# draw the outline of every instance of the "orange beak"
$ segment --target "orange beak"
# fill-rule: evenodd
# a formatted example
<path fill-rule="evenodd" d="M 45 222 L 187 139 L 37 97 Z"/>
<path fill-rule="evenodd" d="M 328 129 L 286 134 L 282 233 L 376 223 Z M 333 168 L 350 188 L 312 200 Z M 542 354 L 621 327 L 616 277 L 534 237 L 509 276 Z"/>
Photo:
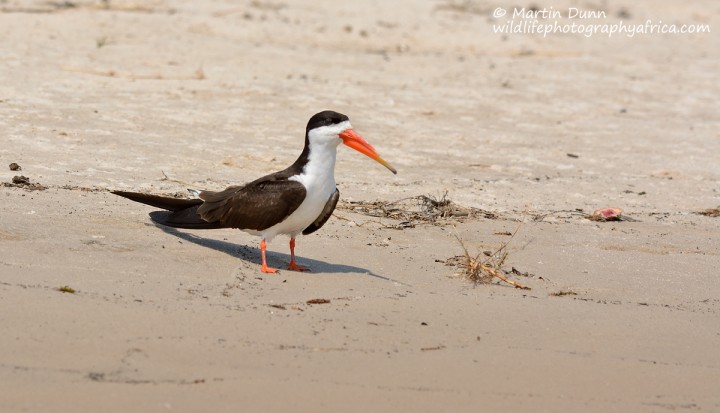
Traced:
<path fill-rule="evenodd" d="M 383 165 L 396 175 L 398 173 L 390 164 L 380 157 L 376 150 L 361 136 L 352 129 L 348 129 L 338 135 L 345 145 L 356 150 Z"/>

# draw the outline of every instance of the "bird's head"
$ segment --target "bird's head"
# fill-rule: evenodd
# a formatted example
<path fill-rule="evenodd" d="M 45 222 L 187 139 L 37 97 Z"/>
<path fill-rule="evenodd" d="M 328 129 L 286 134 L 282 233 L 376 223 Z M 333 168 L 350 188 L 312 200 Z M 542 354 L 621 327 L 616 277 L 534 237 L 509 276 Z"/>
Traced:
<path fill-rule="evenodd" d="M 323 111 L 312 116 L 309 121 L 307 127 L 307 137 L 310 145 L 327 146 L 331 146 L 335 147 L 341 143 L 352 148 L 378 162 L 396 174 L 397 172 L 390 164 L 380 157 L 376 150 L 361 136 L 353 130 L 348 117 L 345 115 L 332 111 Z"/>

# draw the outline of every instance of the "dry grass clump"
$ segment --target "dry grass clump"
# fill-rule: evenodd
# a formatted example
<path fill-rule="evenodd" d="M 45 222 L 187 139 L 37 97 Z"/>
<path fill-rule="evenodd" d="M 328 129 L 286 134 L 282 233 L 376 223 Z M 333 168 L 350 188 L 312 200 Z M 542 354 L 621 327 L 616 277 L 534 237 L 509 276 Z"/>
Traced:
<path fill-rule="evenodd" d="M 489 219 L 497 219 L 498 215 L 492 212 L 460 205 L 447 198 L 447 191 L 440 198 L 430 195 L 423 195 L 405 198 L 390 202 L 386 201 L 376 201 L 372 202 L 362 201 L 353 201 L 338 204 L 338 208 L 374 217 L 395 219 L 411 226 L 417 223 L 438 223 L 450 221 L 462 221 L 466 219 L 483 217 Z"/>
<path fill-rule="evenodd" d="M 463 250 L 464 254 L 450 259 L 447 263 L 454 263 L 462 270 L 456 274 L 476 284 L 487 284 L 491 282 L 496 278 L 517 288 L 527 290 L 531 289 L 507 278 L 509 273 L 502 269 L 502 267 L 508 256 L 507 247 L 510 241 L 504 242 L 495 252 L 481 252 L 474 256 L 470 254 L 463 242 L 457 235 L 456 237 Z M 517 271 L 513 267 L 513 274 Z"/>

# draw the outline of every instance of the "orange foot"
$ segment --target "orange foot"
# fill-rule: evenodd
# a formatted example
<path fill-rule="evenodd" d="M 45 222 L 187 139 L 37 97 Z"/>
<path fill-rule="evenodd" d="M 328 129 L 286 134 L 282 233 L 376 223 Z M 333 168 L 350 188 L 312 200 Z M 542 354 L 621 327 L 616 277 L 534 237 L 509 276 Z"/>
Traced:
<path fill-rule="evenodd" d="M 290 262 L 288 266 L 288 269 L 291 270 L 303 272 L 306 271 L 310 271 L 310 268 L 308 267 L 298 265 L 294 262 Z"/>
<path fill-rule="evenodd" d="M 262 272 L 264 273 L 273 274 L 278 273 L 278 270 L 274 268 L 268 267 L 267 265 L 263 265 L 261 269 Z"/>
<path fill-rule="evenodd" d="M 263 239 L 260 244 L 261 254 L 261 261 L 262 263 L 261 270 L 263 273 L 274 274 L 278 272 L 278 270 L 270 267 L 268 267 L 266 260 L 266 243 L 265 239 Z"/>

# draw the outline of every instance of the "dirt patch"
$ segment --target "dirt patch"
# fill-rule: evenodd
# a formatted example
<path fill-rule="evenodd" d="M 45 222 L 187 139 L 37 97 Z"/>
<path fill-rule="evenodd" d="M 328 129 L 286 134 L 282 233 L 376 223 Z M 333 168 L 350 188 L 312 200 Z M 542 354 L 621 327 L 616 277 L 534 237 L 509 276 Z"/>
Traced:
<path fill-rule="evenodd" d="M 41 190 L 45 190 L 48 188 L 42 184 L 36 183 L 31 183 L 29 178 L 22 175 L 13 177 L 11 182 L 2 183 L 2 187 L 16 187 L 25 189 L 30 191 Z"/>
<path fill-rule="evenodd" d="M 59 291 L 65 293 L 75 294 L 76 292 L 76 290 L 68 286 L 63 286 L 56 289 Z"/>
<path fill-rule="evenodd" d="M 718 208 L 714 208 L 703 210 L 705 211 L 698 212 L 699 215 L 701 215 L 709 217 L 720 217 L 720 207 L 716 207 Z"/>
<path fill-rule="evenodd" d="M 560 291 L 555 292 L 548 294 L 551 296 L 557 297 L 566 296 L 575 296 L 579 294 L 571 290 L 562 290 Z"/>

